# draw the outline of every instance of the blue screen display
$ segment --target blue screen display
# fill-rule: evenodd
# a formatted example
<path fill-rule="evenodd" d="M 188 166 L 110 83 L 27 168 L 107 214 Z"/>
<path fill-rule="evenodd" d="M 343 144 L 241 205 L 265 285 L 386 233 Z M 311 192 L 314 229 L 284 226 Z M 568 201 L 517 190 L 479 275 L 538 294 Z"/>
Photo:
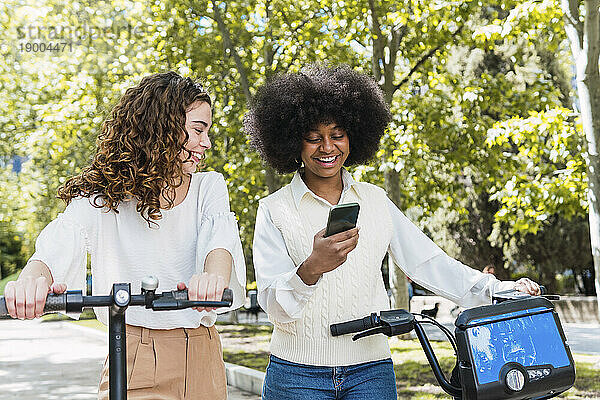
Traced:
<path fill-rule="evenodd" d="M 556 368 L 570 365 L 570 361 L 551 311 L 534 315 L 528 315 L 546 308 L 542 307 L 518 311 L 497 316 L 478 319 L 470 321 L 470 325 L 490 321 L 482 325 L 466 329 L 477 378 L 479 385 L 498 381 L 501 368 L 508 362 L 516 362 L 526 367 L 536 365 L 549 364 Z M 493 321 L 510 316 L 511 319 L 500 321 Z"/>

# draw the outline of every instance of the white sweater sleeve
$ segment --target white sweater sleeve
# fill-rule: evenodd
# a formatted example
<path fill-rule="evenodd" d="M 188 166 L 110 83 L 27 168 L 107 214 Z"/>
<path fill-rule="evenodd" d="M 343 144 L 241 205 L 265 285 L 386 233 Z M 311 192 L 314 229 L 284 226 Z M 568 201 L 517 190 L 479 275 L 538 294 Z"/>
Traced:
<path fill-rule="evenodd" d="M 493 295 L 496 291 L 514 289 L 514 282 L 506 281 L 500 281 L 490 274 L 484 274 L 479 271 L 469 267 L 450 257 L 416 226 L 388 199 L 388 207 L 391 217 L 394 230 L 389 250 L 395 263 L 415 282 L 431 291 L 448 299 L 464 307 L 472 307 L 484 304 L 490 304 Z"/>
<path fill-rule="evenodd" d="M 258 208 L 255 226 L 253 248 L 253 256 L 258 292 L 258 302 L 267 313 L 271 319 L 282 323 L 291 322 L 301 317 L 307 302 L 314 292 L 319 282 L 314 285 L 306 285 L 296 273 L 299 266 L 296 266 L 288 254 L 284 239 L 282 234 L 273 223 L 269 212 L 264 204 L 260 203 Z"/>
<path fill-rule="evenodd" d="M 63 213 L 61 213 L 43 229 L 36 240 L 35 251 L 30 260 L 39 260 L 46 264 L 50 270 L 55 283 L 66 283 L 68 290 L 85 290 L 86 284 L 86 274 L 87 254 L 89 247 L 89 235 L 88 231 L 90 214 L 87 208 L 91 208 L 86 197 L 72 200 Z"/>
<path fill-rule="evenodd" d="M 201 187 L 202 198 L 200 208 L 200 223 L 197 247 L 197 272 L 204 271 L 204 264 L 207 256 L 212 250 L 220 248 L 227 250 L 231 255 L 234 262 L 228 287 L 233 291 L 234 299 L 231 308 L 217 309 L 218 314 L 242 307 L 245 300 L 246 268 L 236 217 L 234 213 L 230 211 L 229 198 L 226 184 L 222 175 L 217 173 L 211 173 Z"/>

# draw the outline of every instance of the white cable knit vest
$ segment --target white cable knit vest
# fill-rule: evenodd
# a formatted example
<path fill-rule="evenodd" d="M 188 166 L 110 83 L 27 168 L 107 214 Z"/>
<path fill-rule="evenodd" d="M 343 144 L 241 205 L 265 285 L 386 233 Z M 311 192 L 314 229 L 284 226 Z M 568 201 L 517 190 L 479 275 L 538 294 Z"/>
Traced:
<path fill-rule="evenodd" d="M 357 183 L 344 193 L 340 203 L 358 202 L 360 206 L 358 225 L 360 229 L 358 246 L 348 254 L 346 262 L 334 270 L 323 275 L 312 297 L 308 300 L 301 319 L 288 323 L 275 322 L 271 345 L 271 353 L 275 356 L 296 363 L 320 366 L 344 366 L 379 360 L 391 357 L 387 337 L 380 334 L 353 341 L 351 335 L 332 337 L 330 331 L 330 324 L 364 317 L 373 312 L 389 309 L 389 303 L 381 272 L 382 261 L 388 249 L 392 233 L 392 228 L 385 192 L 379 187 L 366 183 Z M 325 227 L 329 210 L 328 206 L 309 195 L 305 195 L 297 208 L 292 195 L 291 185 L 283 188 L 262 200 L 268 207 L 273 223 L 282 232 L 289 255 L 298 267 L 311 253 L 314 234 Z"/>

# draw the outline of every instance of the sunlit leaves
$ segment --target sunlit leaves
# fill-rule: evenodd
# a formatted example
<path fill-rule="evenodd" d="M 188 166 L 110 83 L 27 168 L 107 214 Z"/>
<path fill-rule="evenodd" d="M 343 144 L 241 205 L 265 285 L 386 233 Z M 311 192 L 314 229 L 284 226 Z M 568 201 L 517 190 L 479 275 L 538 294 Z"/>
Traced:
<path fill-rule="evenodd" d="M 560 214 L 566 218 L 585 214 L 587 207 L 585 196 L 587 185 L 584 155 L 585 151 L 583 138 L 577 133 L 573 113 L 568 109 L 558 108 L 542 112 L 531 112 L 528 118 L 517 117 L 497 123 L 487 132 L 486 144 L 491 148 L 501 150 L 505 156 L 494 179 L 499 184 L 491 198 L 499 200 L 502 205 L 497 214 L 498 219 L 509 223 L 513 232 L 536 232 L 545 220 L 554 214 Z"/>

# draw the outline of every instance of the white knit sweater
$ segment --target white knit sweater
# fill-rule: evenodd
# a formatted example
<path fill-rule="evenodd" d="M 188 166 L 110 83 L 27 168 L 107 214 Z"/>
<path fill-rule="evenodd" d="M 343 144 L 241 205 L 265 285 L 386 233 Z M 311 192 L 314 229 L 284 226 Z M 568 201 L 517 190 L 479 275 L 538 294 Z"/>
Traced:
<path fill-rule="evenodd" d="M 382 261 L 388 249 L 392 232 L 386 194 L 380 187 L 360 182 L 345 194 L 344 202 L 356 202 L 365 204 L 360 211 L 358 224 L 361 228 L 359 244 L 348 256 L 346 262 L 336 269 L 323 275 L 314 293 L 308 301 L 300 319 L 284 323 L 273 320 L 274 328 L 271 344 L 271 354 L 289 361 L 303 364 L 325 366 L 351 365 L 388 358 L 390 354 L 387 338 L 382 335 L 375 335 L 352 342 L 352 334 L 333 338 L 330 333 L 330 324 L 356 319 L 389 308 L 389 304 L 381 272 Z M 314 234 L 324 227 L 329 208 L 309 195 L 305 197 L 298 208 L 295 204 L 291 187 L 290 184 L 261 201 L 268 206 L 274 224 L 282 232 L 289 255 L 296 265 L 300 265 L 311 253 Z"/>

